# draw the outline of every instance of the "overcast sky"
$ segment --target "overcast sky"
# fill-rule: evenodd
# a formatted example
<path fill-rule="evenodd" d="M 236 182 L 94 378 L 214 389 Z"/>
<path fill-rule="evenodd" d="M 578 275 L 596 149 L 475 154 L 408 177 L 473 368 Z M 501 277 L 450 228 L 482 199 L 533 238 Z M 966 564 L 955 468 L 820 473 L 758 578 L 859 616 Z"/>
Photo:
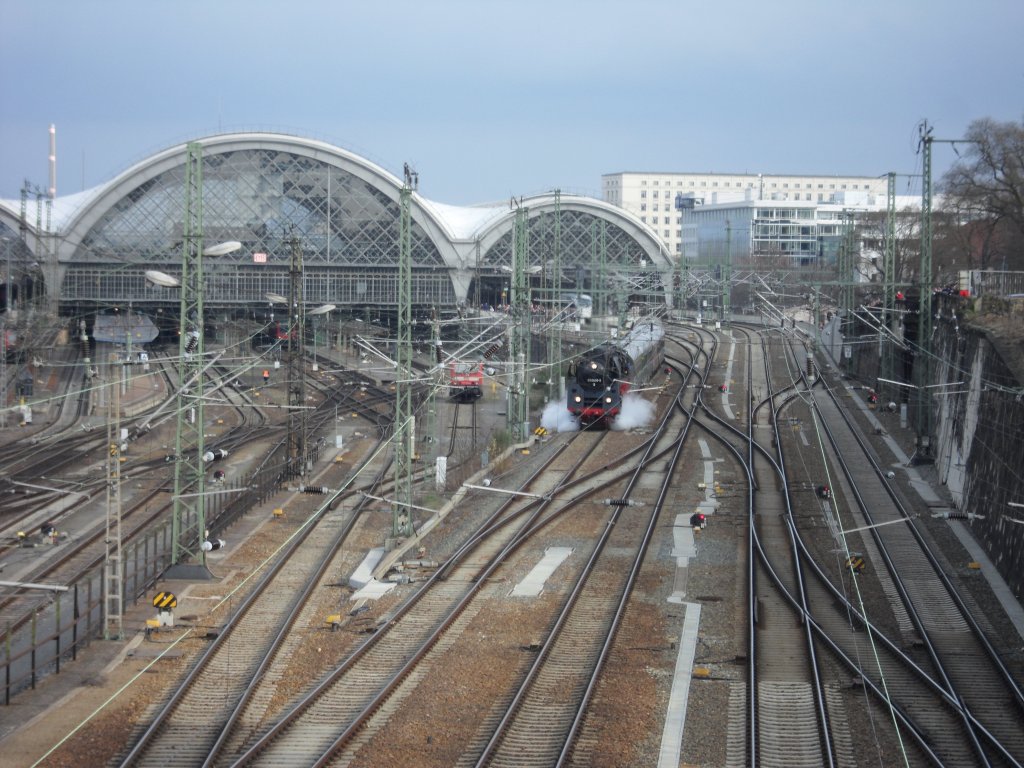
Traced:
<path fill-rule="evenodd" d="M 601 174 L 630 170 L 873 175 L 919 172 L 918 123 L 927 118 L 937 138 L 958 138 L 977 117 L 1020 122 L 1024 116 L 1024 3 L 1019 0 L 860 0 L 793 0 L 718 2 L 679 0 L 377 0 L 0 0 L 0 198 L 17 199 L 24 181 L 47 187 L 48 125 L 57 124 L 58 195 L 101 184 L 157 150 L 212 133 L 256 129 L 288 132 L 337 144 L 399 174 L 405 161 L 417 168 L 421 194 L 444 203 L 469 204 L 552 190 L 600 196 Z M 933 163 L 936 177 L 956 158 L 951 147 L 936 144 Z"/>

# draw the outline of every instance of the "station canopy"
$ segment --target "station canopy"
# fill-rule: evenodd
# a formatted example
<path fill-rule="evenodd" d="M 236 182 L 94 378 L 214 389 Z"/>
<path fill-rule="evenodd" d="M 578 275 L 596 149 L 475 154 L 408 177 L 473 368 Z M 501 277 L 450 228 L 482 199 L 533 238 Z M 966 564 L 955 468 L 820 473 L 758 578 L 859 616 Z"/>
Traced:
<path fill-rule="evenodd" d="M 235 240 L 243 246 L 232 254 L 204 259 L 204 300 L 207 307 L 244 307 L 266 304 L 266 294 L 289 295 L 293 240 L 301 249 L 304 301 L 310 305 L 334 304 L 340 308 L 397 306 L 401 179 L 364 158 L 328 143 L 277 133 L 231 133 L 202 138 L 202 232 L 204 246 Z M 648 271 L 661 276 L 673 267 L 666 250 L 654 231 L 626 211 L 595 198 L 552 192 L 494 204 L 455 206 L 432 201 L 414 190 L 411 205 L 412 304 L 444 309 L 469 301 L 474 281 L 506 278 L 511 268 L 516 209 L 526 209 L 530 275 L 569 290 L 591 289 L 614 270 Z M 170 280 L 158 285 L 145 277 L 148 270 L 180 279 L 185 221 L 186 144 L 179 144 L 147 158 L 100 187 L 52 201 L 50 230 L 38 233 L 32 221 L 22 221 L 16 201 L 0 201 L 0 229 L 27 232 L 23 239 L 47 277 L 47 289 L 58 304 L 134 305 L 177 303 L 180 289 Z"/>

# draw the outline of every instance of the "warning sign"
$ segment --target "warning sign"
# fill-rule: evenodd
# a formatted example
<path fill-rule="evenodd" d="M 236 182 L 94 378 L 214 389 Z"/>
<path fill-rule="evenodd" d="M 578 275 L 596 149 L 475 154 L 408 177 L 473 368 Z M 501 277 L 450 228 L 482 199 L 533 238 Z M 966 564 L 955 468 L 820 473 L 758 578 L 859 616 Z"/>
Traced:
<path fill-rule="evenodd" d="M 153 598 L 153 604 L 157 609 L 165 610 L 176 607 L 177 604 L 176 597 L 173 593 L 167 592 L 160 592 Z"/>

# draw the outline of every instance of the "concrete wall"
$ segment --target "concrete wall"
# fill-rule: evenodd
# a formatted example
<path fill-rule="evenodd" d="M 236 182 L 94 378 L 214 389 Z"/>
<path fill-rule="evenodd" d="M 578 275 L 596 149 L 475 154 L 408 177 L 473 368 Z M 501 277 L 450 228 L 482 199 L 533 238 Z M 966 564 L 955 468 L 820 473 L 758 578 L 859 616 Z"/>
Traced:
<path fill-rule="evenodd" d="M 988 315 L 968 324 L 963 318 L 966 306 L 940 305 L 932 342 L 936 362 L 933 368 L 933 386 L 930 390 L 933 409 L 935 471 L 940 482 L 947 487 L 958 510 L 985 517 L 964 522 L 989 555 L 1019 600 L 1024 598 L 1024 523 L 1012 522 L 1024 518 L 1024 503 L 1024 316 L 1017 316 L 1012 308 L 999 315 Z M 854 355 L 845 370 L 868 386 L 878 377 L 881 357 L 877 344 L 853 344 Z M 909 381 L 917 355 L 904 356 L 897 377 Z M 917 430 L 915 408 L 909 408 L 910 429 Z M 898 396 L 912 390 L 896 390 Z"/>

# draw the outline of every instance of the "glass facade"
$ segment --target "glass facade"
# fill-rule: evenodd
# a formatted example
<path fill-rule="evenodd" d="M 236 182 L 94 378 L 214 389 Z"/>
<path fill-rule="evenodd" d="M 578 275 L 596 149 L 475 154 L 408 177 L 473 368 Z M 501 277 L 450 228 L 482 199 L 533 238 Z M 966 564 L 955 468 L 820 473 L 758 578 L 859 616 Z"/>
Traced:
<path fill-rule="evenodd" d="M 562 211 L 556 216 L 555 211 L 546 211 L 529 219 L 530 250 L 533 263 L 548 264 L 555 256 L 557 235 L 560 231 L 559 261 L 563 271 L 594 268 L 603 260 L 608 265 L 637 266 L 648 256 L 639 242 L 619 226 L 588 213 L 577 211 Z M 512 260 L 512 232 L 508 231 L 481 256 L 481 267 L 510 267 Z"/>
<path fill-rule="evenodd" d="M 303 295 L 307 304 L 332 303 L 343 309 L 381 308 L 391 313 L 397 306 L 400 241 L 399 179 L 388 172 L 334 146 L 278 134 L 227 134 L 202 140 L 202 245 L 239 241 L 242 247 L 226 256 L 203 257 L 203 304 L 230 310 L 266 305 L 268 293 L 289 295 L 293 241 L 301 247 Z M 39 260 L 53 267 L 47 275 L 47 297 L 59 306 L 124 305 L 172 307 L 180 302 L 180 290 L 145 279 L 151 269 L 180 280 L 185 238 L 185 147 L 180 145 L 153 156 L 85 198 L 56 225 L 56 259 Z M 412 302 L 415 306 L 454 309 L 462 300 L 497 301 L 511 266 L 514 211 L 500 206 L 462 208 L 434 203 L 417 195 L 413 197 L 411 237 Z M 555 284 L 550 265 L 558 253 L 562 285 L 592 287 L 602 279 L 638 270 L 647 273 L 671 266 L 658 238 L 631 216 L 587 197 L 542 195 L 527 200 L 531 284 L 534 288 Z"/>
<path fill-rule="evenodd" d="M 231 240 L 242 242 L 242 249 L 226 257 L 204 258 L 205 301 L 225 305 L 263 302 L 266 291 L 288 295 L 291 239 L 297 237 L 302 247 L 305 301 L 386 305 L 396 304 L 399 249 L 399 203 L 377 187 L 343 168 L 295 153 L 268 149 L 241 149 L 203 155 L 203 233 L 205 245 Z M 177 289 L 155 288 L 145 281 L 144 271 L 155 268 L 178 278 L 183 244 L 184 200 L 184 163 L 138 185 L 106 212 L 85 234 L 72 256 L 61 292 L 61 300 L 124 301 L 164 300 L 176 297 Z M 412 231 L 413 302 L 455 303 L 454 290 L 443 258 L 429 235 L 414 221 Z"/>

